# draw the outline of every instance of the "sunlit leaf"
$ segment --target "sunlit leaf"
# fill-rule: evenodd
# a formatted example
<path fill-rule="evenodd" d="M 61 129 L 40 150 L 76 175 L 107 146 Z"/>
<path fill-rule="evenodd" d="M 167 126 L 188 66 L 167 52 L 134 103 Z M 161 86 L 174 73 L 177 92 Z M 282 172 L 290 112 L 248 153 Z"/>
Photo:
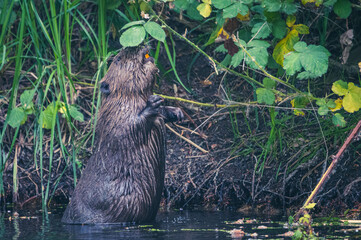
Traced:
<path fill-rule="evenodd" d="M 332 91 L 336 94 L 340 96 L 343 96 L 348 93 L 348 87 L 347 83 L 341 80 L 337 80 L 339 81 L 334 82 L 331 89 L 332 89 Z"/>
<path fill-rule="evenodd" d="M 340 110 L 342 107 L 342 100 L 343 99 L 339 98 L 338 99 L 334 101 L 335 105 L 335 106 L 334 108 L 330 108 L 331 111 L 334 112 Z"/>
<path fill-rule="evenodd" d="M 343 103 L 342 103 L 344 108 L 347 112 L 352 113 L 359 110 L 361 107 L 361 88 L 358 87 L 353 84 L 355 83 L 348 83 L 348 92 L 343 99 Z"/>
<path fill-rule="evenodd" d="M 209 17 L 212 11 L 212 9 L 210 5 L 211 4 L 205 3 L 201 3 L 201 4 L 197 6 L 197 9 L 201 15 L 205 18 Z"/>
<path fill-rule="evenodd" d="M 308 205 L 303 208 L 307 209 L 313 209 L 316 205 L 316 203 L 309 203 Z"/>
<path fill-rule="evenodd" d="M 39 120 L 39 124 L 41 124 L 43 128 L 47 129 L 51 129 L 52 127 L 52 121 L 55 114 L 57 114 L 55 104 L 51 103 L 52 104 L 49 104 L 45 110 L 41 112 Z"/>
<path fill-rule="evenodd" d="M 160 25 L 154 22 L 150 21 L 144 25 L 145 30 L 151 35 L 151 36 L 159 41 L 164 42 L 166 37 L 166 35 L 164 31 Z"/>
<path fill-rule="evenodd" d="M 275 101 L 275 97 L 274 93 L 270 90 L 265 88 L 257 88 L 256 90 L 257 98 L 257 102 L 260 103 L 265 103 L 269 105 L 273 104 Z"/>
<path fill-rule="evenodd" d="M 145 37 L 146 32 L 143 26 L 135 26 L 126 30 L 121 36 L 119 40 L 121 45 L 125 47 L 130 47 L 137 46 L 142 43 Z"/>
<path fill-rule="evenodd" d="M 286 36 L 286 37 L 279 41 L 275 47 L 272 55 L 276 62 L 282 66 L 283 66 L 283 63 L 285 54 L 290 52 L 293 51 L 293 47 L 295 43 L 299 41 L 298 32 L 295 30 L 291 30 Z"/>
<path fill-rule="evenodd" d="M 288 17 L 287 15 L 286 23 L 288 27 L 292 27 L 296 21 L 296 17 L 293 15 L 289 15 Z"/>

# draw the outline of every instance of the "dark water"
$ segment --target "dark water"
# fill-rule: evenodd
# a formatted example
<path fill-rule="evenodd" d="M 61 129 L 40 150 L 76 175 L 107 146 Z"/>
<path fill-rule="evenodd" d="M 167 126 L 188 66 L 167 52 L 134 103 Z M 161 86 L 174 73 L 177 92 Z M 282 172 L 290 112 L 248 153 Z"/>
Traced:
<path fill-rule="evenodd" d="M 117 224 L 107 225 L 65 225 L 61 223 L 62 210 L 55 210 L 51 213 L 46 215 L 40 212 L 31 214 L 28 212 L 19 212 L 18 218 L 9 218 L 14 214 L 10 211 L 0 216 L 0 239 L 9 239 L 16 240 L 24 239 L 28 240 L 35 239 L 53 240 L 68 239 L 95 239 L 99 240 L 106 239 L 155 239 L 159 240 L 164 239 L 178 239 L 182 240 L 195 239 L 230 239 L 240 237 L 236 234 L 233 235 L 229 232 L 233 229 L 242 229 L 246 234 L 243 239 L 276 239 L 292 239 L 283 237 L 281 234 L 289 231 L 282 222 L 275 222 L 265 219 L 251 223 L 247 223 L 240 225 L 229 223 L 244 217 L 240 213 L 229 211 L 218 211 L 214 212 L 196 211 L 183 211 L 161 212 L 159 213 L 155 222 L 151 225 L 132 225 L 126 226 Z M 321 235 L 330 237 L 336 228 L 331 228 L 321 229 Z M 342 239 L 343 237 L 339 235 L 333 237 L 337 239 Z M 265 225 L 268 229 L 263 229 Z"/>

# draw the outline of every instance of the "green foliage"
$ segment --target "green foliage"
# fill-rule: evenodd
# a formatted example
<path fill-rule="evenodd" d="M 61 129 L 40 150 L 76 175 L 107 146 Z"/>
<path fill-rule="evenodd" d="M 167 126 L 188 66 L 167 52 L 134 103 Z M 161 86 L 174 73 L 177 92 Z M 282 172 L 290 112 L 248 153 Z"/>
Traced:
<path fill-rule="evenodd" d="M 334 12 L 341 18 L 348 18 L 351 13 L 352 10 L 351 3 L 349 0 L 337 0 L 333 7 Z"/>
<path fill-rule="evenodd" d="M 154 38 L 159 41 L 164 42 L 166 36 L 164 31 L 159 24 L 155 23 L 156 22 L 148 21 L 146 24 L 142 19 L 141 21 L 131 22 L 125 25 L 122 29 L 122 30 L 126 29 L 128 30 L 124 31 L 119 40 L 123 47 L 132 47 L 140 45 L 144 40 L 147 33 Z"/>
<path fill-rule="evenodd" d="M 306 73 L 309 73 L 308 78 L 312 78 L 319 77 L 326 73 L 328 68 L 328 58 L 331 54 L 322 46 L 308 45 L 304 42 L 297 42 L 294 46 L 294 50 L 285 56 L 284 63 L 284 68 L 288 75 L 293 75 L 298 72 L 304 69 Z"/>

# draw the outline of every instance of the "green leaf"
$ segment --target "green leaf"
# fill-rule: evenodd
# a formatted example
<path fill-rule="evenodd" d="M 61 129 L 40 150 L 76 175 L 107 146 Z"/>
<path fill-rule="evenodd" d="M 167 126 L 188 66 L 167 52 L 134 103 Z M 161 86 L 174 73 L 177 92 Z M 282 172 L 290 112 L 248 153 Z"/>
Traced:
<path fill-rule="evenodd" d="M 307 209 L 313 209 L 315 207 L 316 203 L 309 203 L 308 205 L 303 208 Z"/>
<path fill-rule="evenodd" d="M 301 63 L 305 70 L 315 74 L 315 75 L 320 76 L 326 73 L 328 68 L 328 59 L 329 53 L 323 46 L 309 45 L 306 50 L 302 53 L 300 57 Z"/>
<path fill-rule="evenodd" d="M 297 75 L 297 79 L 303 80 L 306 79 L 314 79 L 318 77 L 319 76 L 315 74 L 307 71 L 304 71 L 302 72 Z"/>
<path fill-rule="evenodd" d="M 79 111 L 78 110 L 76 106 L 72 105 L 70 105 L 69 108 L 69 112 L 71 117 L 75 120 L 82 122 L 84 121 L 84 117 L 82 113 Z"/>
<path fill-rule="evenodd" d="M 333 124 L 340 127 L 345 127 L 346 125 L 346 120 L 345 122 L 344 118 L 340 113 L 336 113 L 333 117 L 332 120 Z"/>
<path fill-rule="evenodd" d="M 287 29 L 285 21 L 281 19 L 279 19 L 272 23 L 272 33 L 275 38 L 282 39 L 285 35 L 287 33 Z"/>
<path fill-rule="evenodd" d="M 293 29 L 294 29 L 300 34 L 309 34 L 309 27 L 303 24 L 296 24 L 298 25 L 293 25 Z"/>
<path fill-rule="evenodd" d="M 239 12 L 241 15 L 245 15 L 247 14 L 249 10 L 248 6 L 240 2 L 237 2 L 227 7 L 223 10 L 223 18 L 231 18 L 236 17 Z"/>
<path fill-rule="evenodd" d="M 290 15 L 296 13 L 298 9 L 297 10 L 298 6 L 298 5 L 294 3 L 294 0 L 284 0 L 283 4 L 282 5 L 282 12 L 286 13 L 284 14 Z"/>
<path fill-rule="evenodd" d="M 121 29 L 122 30 L 124 30 L 130 27 L 137 25 L 144 25 L 145 23 L 145 21 L 143 20 L 139 20 L 141 21 L 136 21 L 130 22 L 124 25 Z"/>
<path fill-rule="evenodd" d="M 28 108 L 29 105 L 31 105 L 35 93 L 35 89 L 31 90 L 26 90 L 22 93 L 20 97 L 20 101 L 22 105 L 25 109 Z"/>
<path fill-rule="evenodd" d="M 119 40 L 123 47 L 132 47 L 137 46 L 142 43 L 145 37 L 146 32 L 143 26 L 136 26 L 126 30 L 121 36 Z"/>
<path fill-rule="evenodd" d="M 327 7 L 331 7 L 338 1 L 336 0 L 327 0 L 329 1 L 325 1 L 323 5 Z"/>
<path fill-rule="evenodd" d="M 245 51 L 238 51 L 237 53 L 233 55 L 231 62 L 231 64 L 234 68 L 238 66 L 239 64 L 240 66 L 240 64 L 244 58 L 245 53 L 243 52 Z"/>
<path fill-rule="evenodd" d="M 347 94 L 348 92 L 348 87 L 347 83 L 341 80 L 337 80 L 339 81 L 334 82 L 332 86 L 332 91 L 336 94 L 340 96 L 343 96 Z"/>
<path fill-rule="evenodd" d="M 281 8 L 282 4 L 280 0 L 264 0 L 262 6 L 269 12 L 278 12 Z"/>
<path fill-rule="evenodd" d="M 166 37 L 166 35 L 164 31 L 160 25 L 154 22 L 150 21 L 144 25 L 145 30 L 151 35 L 151 36 L 159 41 L 164 42 Z"/>
<path fill-rule="evenodd" d="M 216 8 L 220 9 L 223 9 L 231 5 L 234 2 L 231 0 L 212 0 L 212 6 L 213 4 Z"/>
<path fill-rule="evenodd" d="M 55 105 L 56 104 L 50 103 L 45 110 L 41 112 L 39 120 L 39 124 L 41 124 L 43 128 L 47 129 L 51 129 L 52 125 L 52 122 L 54 114 L 57 114 L 57 112 L 55 112 Z"/>
<path fill-rule="evenodd" d="M 253 41 L 247 44 L 248 50 L 248 52 L 262 68 L 265 68 L 268 62 L 268 53 L 267 49 L 270 45 L 265 41 L 259 40 L 253 40 Z M 250 67 L 254 69 L 258 69 L 258 67 L 255 63 L 251 58 L 247 56 L 246 58 L 246 62 Z"/>
<path fill-rule="evenodd" d="M 271 33 L 271 29 L 268 23 L 266 22 L 259 22 L 254 25 L 251 31 L 252 33 L 252 37 L 254 37 L 256 39 L 263 39 L 267 38 L 270 34 Z"/>
<path fill-rule="evenodd" d="M 287 15 L 286 23 L 288 27 L 292 27 L 296 21 L 296 17 L 293 15 L 289 15 L 288 17 Z"/>
<path fill-rule="evenodd" d="M 327 103 L 327 107 L 330 108 L 335 108 L 336 107 L 336 103 L 332 100 L 329 100 Z"/>
<path fill-rule="evenodd" d="M 351 2 L 348 0 L 336 0 L 338 1 L 334 4 L 333 9 L 336 15 L 337 15 L 341 18 L 348 18 L 352 11 Z"/>
<path fill-rule="evenodd" d="M 265 88 L 257 88 L 256 90 L 257 98 L 257 102 L 260 103 L 265 103 L 269 105 L 273 104 L 275 101 L 275 97 L 274 93 L 270 90 Z"/>
<path fill-rule="evenodd" d="M 301 41 L 299 42 L 298 42 L 294 45 L 294 49 L 298 52 L 303 52 L 307 50 L 307 44 L 305 42 Z"/>
<path fill-rule="evenodd" d="M 11 111 L 9 118 L 8 123 L 12 128 L 16 128 L 20 126 L 22 124 L 27 120 L 27 116 L 23 109 L 21 108 L 13 108 Z"/>
<path fill-rule="evenodd" d="M 323 105 L 319 107 L 318 110 L 318 114 L 322 116 L 327 115 L 327 114 L 329 111 L 328 107 L 325 105 Z"/>
<path fill-rule="evenodd" d="M 302 67 L 300 59 L 300 53 L 296 52 L 292 52 L 290 53 L 285 55 L 284 61 L 283 63 L 283 67 L 286 71 L 287 75 L 294 75 L 294 74 L 302 69 Z"/>
<path fill-rule="evenodd" d="M 176 8 L 183 9 L 181 10 L 186 10 L 188 8 L 189 4 L 188 0 L 178 0 L 173 2 Z"/>
<path fill-rule="evenodd" d="M 228 51 L 229 50 L 225 49 L 224 44 L 220 45 L 215 49 L 215 52 L 228 53 Z"/>
<path fill-rule="evenodd" d="M 266 89 L 272 89 L 276 87 L 276 81 L 273 80 L 269 78 L 264 78 L 263 81 L 263 85 L 264 85 Z"/>

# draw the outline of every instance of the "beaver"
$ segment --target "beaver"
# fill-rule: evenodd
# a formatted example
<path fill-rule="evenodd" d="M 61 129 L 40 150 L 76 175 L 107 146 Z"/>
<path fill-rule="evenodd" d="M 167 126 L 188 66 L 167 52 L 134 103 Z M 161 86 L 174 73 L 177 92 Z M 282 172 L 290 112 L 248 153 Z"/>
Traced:
<path fill-rule="evenodd" d="M 153 58 L 149 56 L 147 47 L 137 48 L 125 48 L 117 54 L 104 77 L 100 82 L 100 89 L 102 93 L 102 102 L 99 112 L 98 122 L 96 126 L 96 140 L 94 153 L 90 158 L 75 189 L 72 197 L 62 218 L 62 222 L 73 224 L 132 222 L 139 223 L 153 221 L 158 210 L 164 183 L 165 159 L 166 153 L 165 130 L 165 122 L 180 121 L 184 116 L 179 108 L 167 106 L 160 106 L 163 101 L 161 97 L 152 94 L 157 69 Z"/>

